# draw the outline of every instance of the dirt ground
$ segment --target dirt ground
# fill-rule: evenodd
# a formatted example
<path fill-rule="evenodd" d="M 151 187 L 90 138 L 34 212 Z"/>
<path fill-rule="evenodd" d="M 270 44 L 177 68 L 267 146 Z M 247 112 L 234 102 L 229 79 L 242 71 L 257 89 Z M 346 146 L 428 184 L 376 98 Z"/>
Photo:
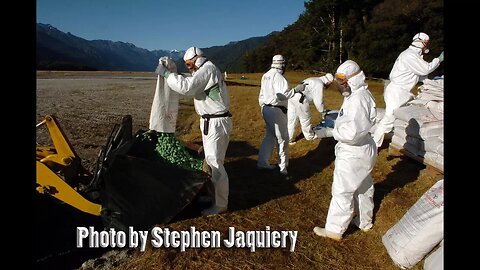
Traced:
<path fill-rule="evenodd" d="M 274 269 L 282 268 L 303 269 L 396 269 L 381 242 L 382 235 L 396 223 L 424 192 L 443 176 L 427 173 L 424 165 L 405 157 L 389 156 L 387 140 L 380 150 L 372 176 L 375 183 L 375 195 L 374 226 L 372 231 L 365 233 L 349 227 L 342 242 L 336 242 L 315 236 L 312 231 L 314 226 L 324 226 L 331 194 L 335 141 L 330 138 L 312 141 L 301 140 L 290 148 L 289 181 L 281 181 L 278 176 L 256 170 L 255 165 L 258 155 L 258 150 L 265 131 L 258 104 L 259 83 L 261 74 L 228 74 L 234 128 L 232 133 L 225 163 L 230 182 L 229 212 L 211 217 L 196 217 L 167 224 L 171 230 L 188 230 L 192 225 L 201 230 L 216 230 L 224 232 L 232 225 L 238 230 L 261 230 L 268 226 L 275 230 L 297 230 L 299 235 L 294 253 L 283 249 L 259 250 L 253 253 L 246 249 L 237 248 L 201 249 L 188 249 L 184 252 L 171 248 L 148 248 L 145 252 L 136 251 L 127 259 L 116 265 L 119 269 L 148 269 L 152 268 L 171 269 Z M 93 172 L 98 153 L 104 145 L 114 125 L 120 122 L 124 115 L 129 114 L 133 119 L 133 131 L 148 129 L 148 121 L 157 77 L 152 73 L 116 72 L 38 72 L 37 76 L 36 105 L 38 123 L 48 114 L 55 115 L 67 137 L 87 169 Z M 183 141 L 201 144 L 198 116 L 194 113 L 192 99 L 181 99 L 177 135 Z M 325 106 L 330 109 L 338 109 L 342 103 L 339 94 L 330 88 L 325 91 Z M 384 107 L 382 95 L 383 87 L 380 82 L 371 82 L 370 87 L 379 107 Z M 286 74 L 291 86 L 312 75 L 292 71 Z M 37 129 L 37 144 L 49 144 L 48 135 L 44 129 Z M 313 112 L 313 124 L 319 123 L 319 112 Z M 412 269 L 421 269 L 422 261 Z M 245 76 L 248 80 L 239 80 L 241 75 Z M 52 245 L 48 242 L 36 244 Z"/>

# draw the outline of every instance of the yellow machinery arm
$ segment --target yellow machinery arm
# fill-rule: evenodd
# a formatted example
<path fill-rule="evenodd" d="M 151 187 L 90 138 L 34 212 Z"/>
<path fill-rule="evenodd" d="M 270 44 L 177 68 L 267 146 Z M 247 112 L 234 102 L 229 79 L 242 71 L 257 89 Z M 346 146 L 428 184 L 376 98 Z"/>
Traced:
<path fill-rule="evenodd" d="M 71 184 L 76 184 L 75 182 L 82 168 L 80 163 L 80 159 L 69 142 L 53 115 L 47 115 L 41 123 L 37 124 L 37 128 L 45 124 L 52 140 L 53 146 L 37 146 L 36 153 L 36 174 L 37 192 L 44 194 L 48 194 L 82 211 L 93 215 L 100 216 L 101 209 L 101 205 L 91 202 L 78 193 L 76 189 L 72 188 Z"/>

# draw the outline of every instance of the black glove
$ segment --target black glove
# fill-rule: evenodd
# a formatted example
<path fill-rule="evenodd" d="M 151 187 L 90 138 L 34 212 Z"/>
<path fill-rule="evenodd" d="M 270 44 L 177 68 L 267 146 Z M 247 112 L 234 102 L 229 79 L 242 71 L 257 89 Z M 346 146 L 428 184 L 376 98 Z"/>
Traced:
<path fill-rule="evenodd" d="M 302 92 L 301 94 L 300 92 L 301 96 L 299 100 L 300 103 L 303 103 L 305 98 L 305 96 Z"/>
<path fill-rule="evenodd" d="M 297 93 L 302 93 L 305 89 L 305 84 L 303 84 L 301 83 L 294 87 L 294 92 Z"/>

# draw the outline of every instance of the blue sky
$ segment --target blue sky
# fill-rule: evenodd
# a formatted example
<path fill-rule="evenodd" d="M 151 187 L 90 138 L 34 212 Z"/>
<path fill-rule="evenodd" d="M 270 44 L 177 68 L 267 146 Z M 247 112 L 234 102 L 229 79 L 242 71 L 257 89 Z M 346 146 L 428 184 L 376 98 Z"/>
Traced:
<path fill-rule="evenodd" d="M 304 10 L 304 0 L 298 0 L 162 0 L 37 0 L 37 22 L 51 25 L 64 32 L 68 32 L 72 34 L 88 40 L 99 39 L 128 42 L 145 49 L 152 50 L 159 49 L 168 50 L 175 49 L 182 50 L 192 46 L 207 47 L 224 45 L 231 41 L 237 41 L 257 36 L 264 36 L 273 31 L 281 31 L 287 26 L 295 22 Z"/>

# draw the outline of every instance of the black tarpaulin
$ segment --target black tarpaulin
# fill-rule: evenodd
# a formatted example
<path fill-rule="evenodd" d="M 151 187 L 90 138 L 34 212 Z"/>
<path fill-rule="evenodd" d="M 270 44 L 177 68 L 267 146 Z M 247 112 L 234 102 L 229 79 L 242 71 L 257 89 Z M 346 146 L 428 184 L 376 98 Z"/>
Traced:
<path fill-rule="evenodd" d="M 171 165 L 164 162 L 155 155 L 155 141 L 143 140 L 140 132 L 130 141 L 122 144 L 108 154 L 101 173 L 101 186 L 102 220 L 106 228 L 113 228 L 117 230 L 128 231 L 128 226 L 133 226 L 135 230 L 141 230 L 148 229 L 154 225 L 167 223 L 185 208 L 195 198 L 209 178 L 208 174 L 200 170 L 189 170 Z"/>

